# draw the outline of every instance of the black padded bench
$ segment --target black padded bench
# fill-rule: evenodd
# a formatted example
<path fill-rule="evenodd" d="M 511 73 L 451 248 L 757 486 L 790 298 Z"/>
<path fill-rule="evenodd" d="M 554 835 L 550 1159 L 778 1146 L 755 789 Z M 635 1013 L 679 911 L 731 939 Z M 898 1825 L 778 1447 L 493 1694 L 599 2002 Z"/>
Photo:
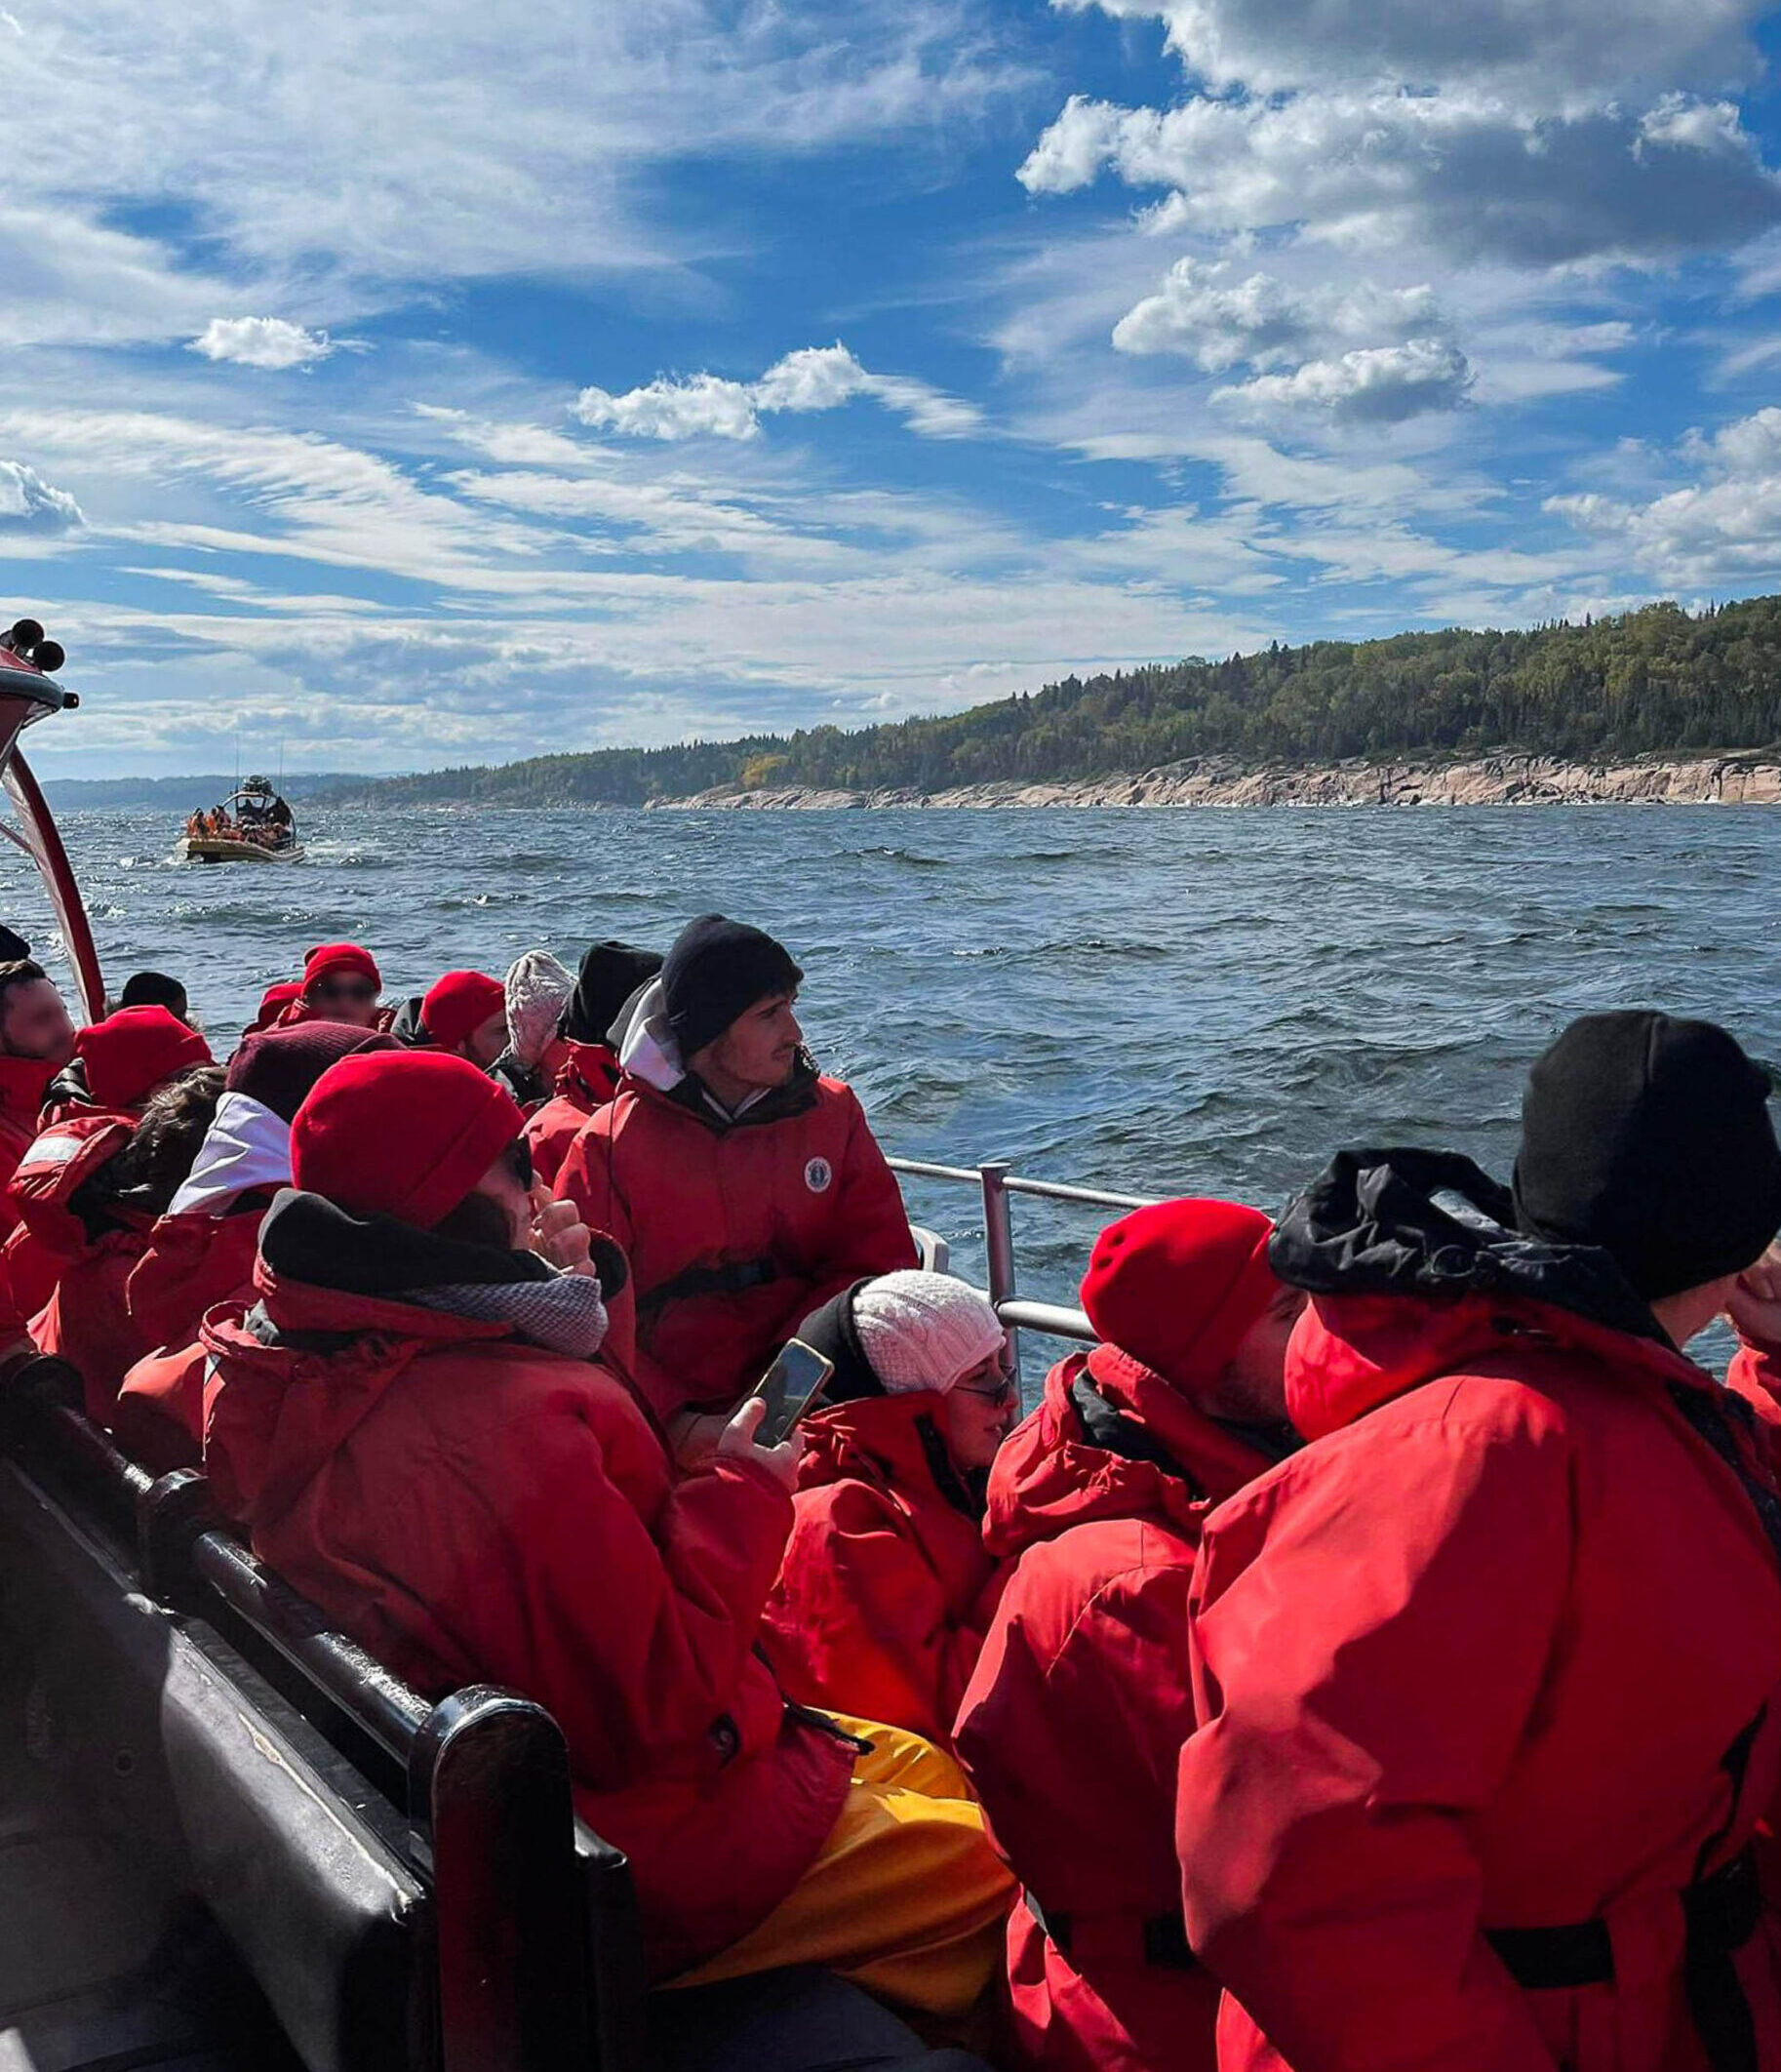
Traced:
<path fill-rule="evenodd" d="M 979 2062 L 958 2052 L 925 2052 L 906 2026 L 855 1989 L 823 1972 L 785 1972 L 696 1992 L 649 1996 L 627 1862 L 574 1817 L 562 1732 L 543 1709 L 514 1693 L 478 1686 L 431 1705 L 339 1634 L 218 1523 L 199 1473 L 150 1478 L 81 1415 L 78 1375 L 42 1359 L 0 1378 L 0 1645 L 18 1716 L 6 1718 L 0 1778 L 13 1759 L 57 1803 L 78 1808 L 81 1836 L 120 1857 L 119 1914 L 161 1894 L 160 1941 L 107 1981 L 110 2027 L 63 1989 L 11 2016 L 45 2072 L 124 2065 L 203 2072 L 970 2072 Z M 156 1990 L 185 1965 L 210 2026 L 153 2021 Z M 50 2049 L 50 2029 L 78 2015 L 90 2032 Z M 75 1910 L 72 1937 L 99 1933 L 92 1907 Z M 7 1832 L 0 1815 L 0 1910 L 5 1907 Z"/>

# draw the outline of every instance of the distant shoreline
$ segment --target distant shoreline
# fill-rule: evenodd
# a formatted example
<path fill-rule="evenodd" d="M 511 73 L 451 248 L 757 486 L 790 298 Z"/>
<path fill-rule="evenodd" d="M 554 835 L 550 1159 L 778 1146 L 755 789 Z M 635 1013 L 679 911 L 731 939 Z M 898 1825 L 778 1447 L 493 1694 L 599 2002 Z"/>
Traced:
<path fill-rule="evenodd" d="M 1501 754 L 1455 762 L 1357 761 L 1322 766 L 1246 770 L 1215 758 L 1177 763 L 1141 773 L 1055 782 L 988 781 L 927 792 L 909 788 L 860 791 L 803 786 L 750 790 L 723 787 L 682 799 L 652 802 L 652 811 L 796 811 L 894 808 L 1003 809 L 1054 807 L 1459 806 L 1638 804 L 1699 805 L 1781 805 L 1781 762 L 1747 755 L 1677 759 L 1647 758 L 1599 765 L 1540 755 Z"/>

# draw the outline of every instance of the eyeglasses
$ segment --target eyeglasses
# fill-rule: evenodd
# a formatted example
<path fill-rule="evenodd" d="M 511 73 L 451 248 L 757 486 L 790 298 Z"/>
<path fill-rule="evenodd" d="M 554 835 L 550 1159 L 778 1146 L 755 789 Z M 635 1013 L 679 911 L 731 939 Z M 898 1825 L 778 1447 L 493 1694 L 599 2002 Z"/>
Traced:
<path fill-rule="evenodd" d="M 979 1398 L 994 1407 L 1003 1408 L 1017 1400 L 1017 1385 L 1013 1378 L 1005 1375 L 996 1382 L 989 1384 L 973 1384 L 962 1382 L 955 1384 L 956 1392 Z"/>

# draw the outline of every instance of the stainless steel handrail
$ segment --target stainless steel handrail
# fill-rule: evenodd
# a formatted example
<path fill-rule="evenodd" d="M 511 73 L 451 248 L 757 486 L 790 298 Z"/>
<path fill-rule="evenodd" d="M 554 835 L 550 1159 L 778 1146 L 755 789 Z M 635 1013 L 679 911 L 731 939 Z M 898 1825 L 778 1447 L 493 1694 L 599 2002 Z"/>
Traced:
<path fill-rule="evenodd" d="M 973 1169 L 890 1157 L 888 1165 L 900 1175 L 978 1188 L 982 1206 L 982 1229 L 988 1285 L 985 1292 L 1006 1330 L 1011 1370 L 1017 1380 L 1020 1375 L 1019 1330 L 1023 1329 L 1090 1345 L 1098 1338 L 1085 1312 L 1077 1307 L 1020 1298 L 1018 1292 L 1011 1196 L 1021 1196 L 1126 1212 L 1153 1205 L 1158 1198 L 1031 1178 L 1012 1173 L 1006 1161 L 985 1161 Z"/>

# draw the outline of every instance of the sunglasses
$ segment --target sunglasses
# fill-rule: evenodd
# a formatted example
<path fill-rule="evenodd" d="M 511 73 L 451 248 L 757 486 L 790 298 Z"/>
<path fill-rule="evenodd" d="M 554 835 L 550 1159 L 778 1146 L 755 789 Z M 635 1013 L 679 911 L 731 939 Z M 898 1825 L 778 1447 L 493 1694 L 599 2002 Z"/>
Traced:
<path fill-rule="evenodd" d="M 377 998 L 377 989 L 364 980 L 324 980 L 312 988 L 311 997 L 315 999 L 335 999 L 368 1003 Z"/>
<path fill-rule="evenodd" d="M 1004 1375 L 998 1382 L 987 1384 L 955 1383 L 956 1392 L 979 1398 L 994 1407 L 1005 1407 L 1017 1400 L 1017 1386 L 1012 1377 Z"/>

